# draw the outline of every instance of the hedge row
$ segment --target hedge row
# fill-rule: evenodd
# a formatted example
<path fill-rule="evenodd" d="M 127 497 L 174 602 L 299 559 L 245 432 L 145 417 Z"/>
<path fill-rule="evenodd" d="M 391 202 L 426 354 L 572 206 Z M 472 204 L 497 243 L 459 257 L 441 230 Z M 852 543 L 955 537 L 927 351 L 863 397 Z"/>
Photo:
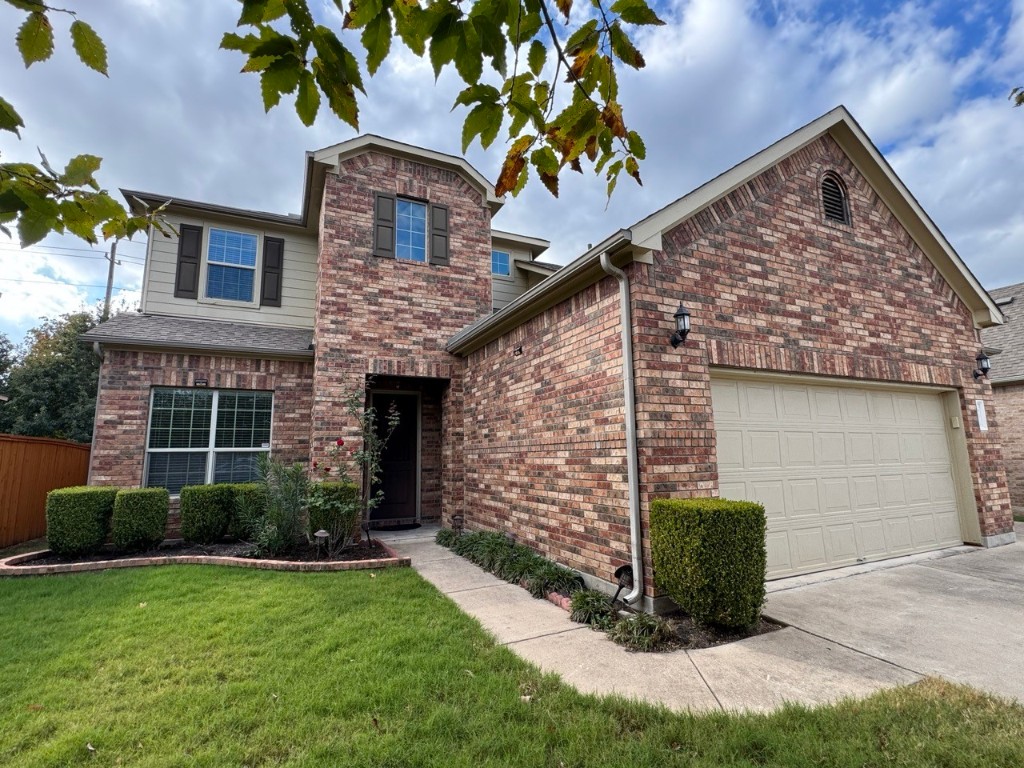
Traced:
<path fill-rule="evenodd" d="M 97 552 L 110 534 L 116 548 L 128 551 L 140 551 L 154 547 L 163 540 L 168 516 L 169 496 L 166 490 L 161 488 L 129 489 L 80 486 L 53 490 L 48 493 L 46 505 L 47 538 L 50 549 L 58 554 L 72 556 L 88 555 Z"/>
<path fill-rule="evenodd" d="M 650 533 L 656 584 L 699 623 L 738 629 L 752 627 L 758 622 L 765 597 L 766 550 L 765 546 L 766 520 L 763 506 L 757 503 L 713 498 L 657 499 L 651 502 Z"/>

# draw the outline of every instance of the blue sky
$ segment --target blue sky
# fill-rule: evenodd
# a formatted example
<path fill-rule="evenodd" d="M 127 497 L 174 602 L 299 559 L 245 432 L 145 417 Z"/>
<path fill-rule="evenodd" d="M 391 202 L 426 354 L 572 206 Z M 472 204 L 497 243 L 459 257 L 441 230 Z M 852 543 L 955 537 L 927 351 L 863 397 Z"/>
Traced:
<path fill-rule="evenodd" d="M 612 231 L 629 225 L 840 103 L 851 111 L 980 280 L 989 288 L 1024 281 L 1024 110 L 1014 110 L 1006 98 L 1012 86 L 1024 83 L 1024 0 L 1000 2 L 886 2 L 795 0 L 666 0 L 657 6 L 667 26 L 641 31 L 636 37 L 649 65 L 643 72 L 621 75 L 626 118 L 645 138 L 648 149 L 643 188 L 623 181 L 607 206 L 601 179 L 569 174 L 556 201 L 537 183 L 504 207 L 493 226 L 551 239 L 551 258 L 565 262 Z M 238 5 L 228 0 L 198 3 L 187 0 L 67 0 L 104 37 L 111 51 L 109 80 L 79 66 L 69 49 L 66 19 L 54 16 L 58 45 L 53 60 L 24 70 L 12 41 L 22 13 L 0 2 L 0 27 L 10 38 L 0 44 L 0 93 L 17 107 L 28 124 L 20 140 L 0 136 L 0 155 L 6 160 L 35 160 L 38 145 L 55 165 L 82 151 L 104 157 L 99 181 L 109 188 L 128 187 L 229 205 L 292 213 L 299 208 L 305 151 L 352 138 L 354 131 L 325 113 L 308 129 L 284 106 L 264 115 L 256 77 L 239 74 L 240 55 L 217 50 L 220 36 L 235 26 Z M 0 331 L 17 342 L 38 320 L 99 302 L 107 274 L 103 251 L 69 238 L 52 238 L 26 252 L 0 240 Z M 458 154 L 462 111 L 449 111 L 462 82 L 448 74 L 435 83 L 429 65 L 399 47 L 371 81 L 362 110 L 362 130 Z M 146 243 L 139 240 L 121 245 L 115 295 L 130 306 L 137 301 Z M 487 177 L 495 179 L 505 151 L 499 143 L 486 152 L 474 145 L 467 157 Z M 333 3 L 324 0 L 318 14 L 337 24 Z M 589 3 L 578 3 L 577 15 L 589 12 Z"/>

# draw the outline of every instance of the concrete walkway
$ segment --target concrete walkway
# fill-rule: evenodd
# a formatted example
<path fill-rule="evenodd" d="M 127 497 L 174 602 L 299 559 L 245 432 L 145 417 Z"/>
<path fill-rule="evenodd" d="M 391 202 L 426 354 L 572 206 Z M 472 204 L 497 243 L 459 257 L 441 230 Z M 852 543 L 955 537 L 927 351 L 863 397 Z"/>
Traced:
<path fill-rule="evenodd" d="M 426 527 L 413 531 L 376 536 L 410 559 L 414 568 L 490 632 L 497 641 L 546 672 L 556 673 L 567 683 L 586 693 L 623 695 L 680 710 L 708 711 L 725 710 L 772 711 L 788 701 L 817 706 L 851 696 L 865 696 L 883 688 L 915 682 L 920 674 L 793 627 L 716 648 L 648 654 L 627 652 L 598 632 L 570 621 L 565 611 L 491 575 L 432 542 L 437 528 Z"/>

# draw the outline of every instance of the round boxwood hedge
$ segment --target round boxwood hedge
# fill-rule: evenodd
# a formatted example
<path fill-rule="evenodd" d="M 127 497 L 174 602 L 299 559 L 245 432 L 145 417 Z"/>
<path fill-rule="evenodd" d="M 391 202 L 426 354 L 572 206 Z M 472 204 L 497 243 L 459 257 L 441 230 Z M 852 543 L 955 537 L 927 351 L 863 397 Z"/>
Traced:
<path fill-rule="evenodd" d="M 118 489 L 114 487 L 94 486 L 78 486 L 52 490 L 47 494 L 46 507 L 47 539 L 50 549 L 57 554 L 72 556 L 91 554 L 98 550 L 106 539 Z"/>
<path fill-rule="evenodd" d="M 186 486 L 180 490 L 180 521 L 182 538 L 189 543 L 209 544 L 219 541 L 227 531 L 233 515 L 234 501 L 233 487 L 229 484 L 212 484 L 214 485 Z"/>
<path fill-rule="evenodd" d="M 118 492 L 114 503 L 111 538 L 116 549 L 124 551 L 143 551 L 155 548 L 163 541 L 167 524 L 169 505 L 169 492 L 163 488 L 143 488 L 139 489 L 124 489 Z"/>

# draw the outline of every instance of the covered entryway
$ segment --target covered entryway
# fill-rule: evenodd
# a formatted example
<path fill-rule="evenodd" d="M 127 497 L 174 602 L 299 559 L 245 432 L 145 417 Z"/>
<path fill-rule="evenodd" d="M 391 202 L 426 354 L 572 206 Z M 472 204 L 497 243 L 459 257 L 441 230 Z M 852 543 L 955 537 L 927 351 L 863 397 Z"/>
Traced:
<path fill-rule="evenodd" d="M 951 546 L 962 542 L 952 451 L 941 392 L 925 388 L 892 388 L 811 383 L 798 377 L 756 378 L 716 371 L 711 377 L 721 497 L 763 502 L 768 520 L 768 577 L 779 577 Z"/>
<path fill-rule="evenodd" d="M 420 393 L 374 392 L 370 398 L 377 415 L 377 432 L 382 439 L 389 438 L 381 455 L 381 481 L 371 492 L 383 491 L 383 501 L 371 514 L 371 523 L 390 525 L 417 522 L 419 514 L 419 443 Z M 389 436 L 388 413 L 393 408 L 399 421 Z"/>

